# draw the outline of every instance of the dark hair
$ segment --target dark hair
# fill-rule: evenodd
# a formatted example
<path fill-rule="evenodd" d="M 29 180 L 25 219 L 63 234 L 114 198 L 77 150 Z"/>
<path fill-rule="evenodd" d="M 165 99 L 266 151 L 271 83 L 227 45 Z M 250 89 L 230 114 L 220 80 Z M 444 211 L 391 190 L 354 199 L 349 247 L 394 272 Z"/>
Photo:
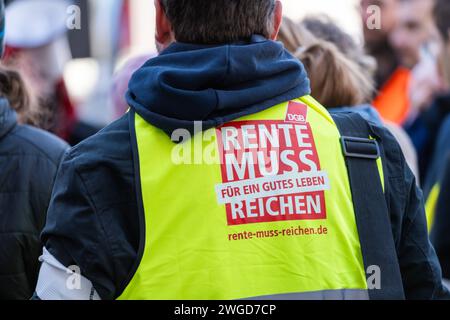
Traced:
<path fill-rule="evenodd" d="M 13 70 L 0 66 L 0 96 L 6 98 L 10 105 L 10 107 L 19 113 L 22 113 L 25 109 L 29 107 L 30 101 L 29 95 L 22 78 L 19 73 Z"/>
<path fill-rule="evenodd" d="M 167 16 L 172 25 L 176 40 L 181 42 L 201 44 L 215 44 L 230 43 L 248 40 L 252 35 L 257 34 L 262 35 L 268 38 L 272 32 L 273 28 L 272 21 L 275 3 L 275 0 L 160 0 Z"/>
<path fill-rule="evenodd" d="M 297 50 L 296 56 L 304 65 L 310 78 L 311 84 L 311 94 L 315 98 L 323 105 L 327 108 L 334 108 L 346 106 L 354 106 L 366 103 L 372 98 L 373 88 L 372 78 L 354 61 L 345 56 L 333 43 L 324 40 L 318 39 L 316 41 L 304 47 Z"/>
<path fill-rule="evenodd" d="M 333 43 L 346 57 L 355 62 L 366 72 L 370 74 L 373 78 L 377 68 L 376 61 L 370 56 L 366 55 L 362 46 L 358 45 L 356 41 L 347 33 L 340 28 L 329 16 L 323 15 L 319 15 L 317 16 L 309 16 L 304 19 L 301 24 L 316 37 L 323 40 Z"/>
<path fill-rule="evenodd" d="M 434 10 L 434 15 L 436 23 L 437 26 L 443 38 L 447 41 L 449 40 L 450 20 L 450 1 L 448 0 L 436 0 Z"/>
<path fill-rule="evenodd" d="M 35 105 L 33 97 L 31 96 L 23 79 L 17 71 L 0 65 L 0 97 L 7 99 L 11 108 L 17 112 L 20 123 L 32 125 L 40 127 L 42 114 L 38 113 L 35 109 L 38 109 Z"/>
<path fill-rule="evenodd" d="M 329 41 L 319 38 L 306 28 L 305 24 L 296 24 L 292 20 L 284 18 L 278 38 L 285 46 L 289 50 L 304 64 L 310 79 L 311 95 L 327 108 L 333 108 L 347 106 L 354 106 L 366 103 L 372 99 L 373 89 L 373 82 L 370 75 L 350 54 L 346 55 L 339 49 L 337 45 Z M 339 30 L 335 33 L 344 33 Z"/>
<path fill-rule="evenodd" d="M 302 20 L 302 24 L 316 37 L 335 44 L 343 54 L 347 55 L 353 51 L 354 51 L 357 45 L 351 36 L 343 31 L 339 26 L 326 15 L 320 15 L 316 16 L 308 16 Z"/>

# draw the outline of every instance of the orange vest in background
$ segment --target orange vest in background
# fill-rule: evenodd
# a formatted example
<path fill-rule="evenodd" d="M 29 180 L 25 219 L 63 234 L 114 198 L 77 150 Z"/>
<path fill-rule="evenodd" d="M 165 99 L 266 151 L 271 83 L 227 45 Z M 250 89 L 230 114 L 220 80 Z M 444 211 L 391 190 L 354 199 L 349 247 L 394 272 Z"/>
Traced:
<path fill-rule="evenodd" d="M 383 119 L 393 122 L 401 126 L 406 121 L 410 111 L 411 105 L 409 97 L 409 87 L 411 79 L 411 71 L 403 67 L 399 67 L 384 85 L 375 99 L 373 104 L 380 114 Z"/>

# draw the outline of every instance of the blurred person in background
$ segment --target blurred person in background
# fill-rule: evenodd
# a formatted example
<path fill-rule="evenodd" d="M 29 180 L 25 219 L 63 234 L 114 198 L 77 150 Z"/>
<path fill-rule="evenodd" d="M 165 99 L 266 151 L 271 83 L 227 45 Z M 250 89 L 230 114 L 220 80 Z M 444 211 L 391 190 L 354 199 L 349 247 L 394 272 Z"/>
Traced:
<path fill-rule="evenodd" d="M 69 95 L 63 75 L 64 66 L 71 58 L 71 54 L 67 34 L 67 8 L 72 3 L 68 0 L 22 0 L 11 2 L 6 9 L 8 32 L 6 36 L 6 50 L 4 60 L 5 64 L 19 70 L 30 89 L 39 101 L 37 107 L 41 109 L 39 112 L 43 118 L 41 122 L 41 128 L 55 134 L 74 145 L 98 131 L 99 129 L 79 121 L 76 108 Z"/>
<path fill-rule="evenodd" d="M 427 180 L 424 188 L 424 192 L 426 197 L 426 208 L 428 228 L 430 234 L 430 238 L 435 248 L 442 267 L 443 277 L 450 280 L 450 238 L 449 234 L 450 230 L 450 147 L 450 117 L 447 117 L 442 126 L 438 136 L 437 145 L 439 149 L 434 154 L 431 173 Z M 441 5 L 439 8 L 444 9 Z"/>
<path fill-rule="evenodd" d="M 32 295 L 37 279 L 39 268 L 38 258 L 43 249 L 39 237 L 46 220 L 46 215 L 54 182 L 59 164 L 68 145 L 58 138 L 51 134 L 22 123 L 35 123 L 40 121 L 33 107 L 35 100 L 28 92 L 20 74 L 15 70 L 0 65 L 0 243 L 0 299 L 29 299 Z M 3 0 L 0 0 L 0 58 L 3 53 L 4 27 L 4 11 Z"/>
<path fill-rule="evenodd" d="M 365 45 L 367 53 L 375 58 L 377 62 L 377 68 L 375 76 L 375 85 L 377 90 L 381 89 L 389 80 L 393 75 L 398 67 L 399 63 L 397 56 L 389 41 L 389 36 L 394 29 L 396 24 L 398 4 L 399 0 L 361 0 L 360 8 Z M 379 12 L 380 16 L 377 15 Z"/>
<path fill-rule="evenodd" d="M 419 178 L 417 154 L 411 141 L 405 131 L 397 125 L 386 120 L 382 120 L 376 109 L 370 104 L 374 94 L 374 82 L 373 78 L 376 68 L 376 60 L 363 53 L 363 48 L 357 45 L 353 38 L 342 30 L 327 16 L 319 16 L 317 17 L 306 17 L 300 24 L 296 24 L 285 17 L 280 32 L 279 40 L 283 42 L 290 38 L 289 47 L 298 58 L 303 62 L 310 78 L 312 94 L 318 101 L 333 113 L 353 111 L 361 114 L 365 119 L 387 127 L 399 142 L 408 164 L 418 180 Z"/>
<path fill-rule="evenodd" d="M 351 60 L 355 62 L 368 74 L 373 78 L 374 78 L 378 70 L 377 65 L 378 67 L 377 61 L 374 57 L 365 53 L 364 48 L 356 43 L 352 36 L 345 32 L 327 15 L 319 15 L 317 16 L 308 16 L 302 20 L 300 25 L 304 26 L 315 37 L 332 43 L 337 46 L 342 53 Z M 372 86 L 376 85 L 374 82 Z"/>
<path fill-rule="evenodd" d="M 428 225 L 431 239 L 436 249 L 442 268 L 444 277 L 450 280 L 450 201 L 450 115 L 449 114 L 442 122 L 436 141 L 430 170 L 425 184 L 424 191 L 427 198 L 427 211 Z M 436 0 L 434 11 L 434 15 L 442 40 L 442 50 L 440 58 L 440 73 L 448 92 L 450 92 L 450 18 L 450 2 L 446 0 Z M 450 97 L 448 93 L 438 98 L 432 108 L 437 108 L 450 110 Z"/>
<path fill-rule="evenodd" d="M 436 195 L 432 195 L 429 199 L 427 205 L 427 212 L 430 225 L 430 238 L 436 250 L 441 266 L 443 276 L 446 282 L 447 287 L 450 288 L 450 239 L 449 235 L 450 227 L 450 204 L 449 200 L 450 194 L 450 153 L 446 153 L 443 164 L 441 173 L 441 177 L 435 187 Z M 446 134 L 450 134 L 447 130 Z"/>
<path fill-rule="evenodd" d="M 373 102 L 373 104 L 380 114 L 383 119 L 402 125 L 406 118 L 406 114 L 410 107 L 409 94 L 409 85 L 411 77 L 411 73 L 409 69 L 401 65 L 397 54 L 390 41 L 390 36 L 395 29 L 397 24 L 399 4 L 401 0 L 361 0 L 361 14 L 363 26 L 363 33 L 367 53 L 374 57 L 377 62 L 377 69 L 375 77 L 375 87 L 378 92 Z"/>
<path fill-rule="evenodd" d="M 432 162 L 433 155 L 440 150 L 437 144 L 439 131 L 445 119 L 450 112 L 450 101 L 448 93 L 448 86 L 443 76 L 445 68 L 439 65 L 443 55 L 439 52 L 446 49 L 441 43 L 433 14 L 435 0 L 402 0 L 399 12 L 399 26 L 392 36 L 392 41 L 405 65 L 412 70 L 412 76 L 410 86 L 411 109 L 408 121 L 404 125 L 418 152 L 421 180 L 425 183 L 430 179 L 430 175 L 435 175 Z M 425 192 L 429 187 L 425 185 Z"/>
<path fill-rule="evenodd" d="M 429 54 L 434 54 L 432 46 L 435 39 L 435 26 L 433 16 L 433 8 L 434 0 L 398 0 L 397 14 L 396 15 L 397 21 L 395 26 L 389 36 L 389 39 L 395 51 L 401 65 L 409 69 L 412 69 L 419 64 L 425 51 Z"/>
<path fill-rule="evenodd" d="M 432 70 L 436 70 L 433 55 L 435 51 L 429 52 L 435 30 L 432 17 L 433 0 L 362 0 L 361 5 L 365 40 L 368 53 L 374 56 L 379 64 L 376 78 L 378 93 L 373 102 L 383 119 L 388 120 L 402 126 L 409 125 L 423 109 L 428 106 L 434 94 L 440 88 L 440 84 Z M 380 14 L 380 28 L 373 24 L 373 19 L 377 18 L 377 10 L 370 6 L 378 6 Z"/>
<path fill-rule="evenodd" d="M 65 34 L 67 29 L 66 24 L 67 17 L 66 12 L 68 1 L 39 0 L 35 1 L 24 0 L 14 1 L 8 5 L 6 11 L 8 32 L 6 36 L 6 53 L 4 59 L 5 64 L 19 70 L 33 93 L 39 100 L 42 113 L 46 115 L 46 120 L 41 129 L 51 131 L 67 141 L 75 123 L 75 109 L 69 98 L 62 75 L 64 65 L 70 58 L 70 52 Z"/>
<path fill-rule="evenodd" d="M 144 55 L 131 58 L 116 72 L 112 81 L 111 92 L 111 101 L 113 108 L 114 118 L 117 119 L 121 117 L 126 113 L 129 108 L 128 104 L 126 100 L 126 93 L 128 89 L 128 85 L 131 78 L 134 72 L 138 70 L 146 61 L 155 56 L 155 54 L 151 54 L 147 55 Z"/>
<path fill-rule="evenodd" d="M 402 66 L 407 68 L 412 71 L 411 81 L 409 85 L 409 91 L 410 107 L 407 111 L 405 120 L 402 125 L 407 126 L 428 107 L 429 107 L 435 96 L 442 88 L 442 83 L 437 71 L 439 48 L 439 36 L 434 23 L 433 14 L 434 0 L 400 0 L 398 11 L 398 19 L 396 27 L 390 36 L 390 40 L 398 56 Z"/>
<path fill-rule="evenodd" d="M 276 40 L 282 19 L 282 2 L 271 0 L 156 0 L 156 40 L 161 52 L 159 56 L 149 60 L 132 76 L 127 94 L 130 111 L 117 121 L 71 150 L 65 158 L 58 175 L 42 238 L 45 244 L 35 298 L 50 299 L 237 299 L 248 298 L 283 299 L 435 299 L 448 297 L 450 293 L 442 286 L 439 265 L 433 249 L 428 240 L 421 194 L 394 138 L 383 128 L 368 123 L 355 113 L 349 118 L 360 124 L 360 141 L 371 150 L 371 161 L 358 162 L 369 166 L 357 171 L 365 188 L 351 190 L 346 164 L 353 163 L 343 152 L 337 122 L 333 121 L 326 109 L 310 96 L 310 82 L 303 65 Z M 322 204 L 331 210 L 320 222 L 334 231 L 321 237 L 270 237 L 270 231 L 298 225 L 290 219 L 303 214 L 300 204 L 290 216 L 283 211 L 294 207 L 282 203 L 284 198 L 273 196 L 271 204 L 260 197 L 259 207 L 247 207 L 257 199 L 221 198 L 217 188 L 239 181 L 250 183 L 269 175 L 260 163 L 245 162 L 244 170 L 239 169 L 239 160 L 233 161 L 234 153 L 244 149 L 251 160 L 253 150 L 262 148 L 294 153 L 294 158 L 281 160 L 286 168 L 271 166 L 272 177 L 316 171 L 319 167 L 295 152 L 312 147 L 313 141 L 319 151 L 321 169 L 329 175 L 330 190 L 324 191 Z M 200 153 L 231 151 L 224 159 L 203 159 L 202 163 L 178 162 L 173 151 L 201 141 L 211 134 L 212 144 L 201 144 Z M 397 178 L 402 184 L 395 191 L 384 194 L 377 161 L 379 150 L 371 134 L 382 143 L 385 154 L 385 183 Z M 373 263 L 382 269 L 380 290 L 370 290 L 365 271 Z M 241 128 L 250 124 L 259 129 L 261 142 L 246 135 L 253 145 L 239 145 Z M 66 281 L 73 273 L 67 267 L 79 266 L 82 275 L 80 290 L 68 290 Z M 269 236 L 244 240 L 247 229 L 252 228 Z M 295 191 L 289 185 L 284 191 L 287 198 Z M 264 133 L 264 126 L 269 122 L 275 129 Z M 298 130 L 310 127 L 309 138 Z M 276 131 L 277 126 L 286 128 L 283 137 Z M 303 221 L 312 228 L 319 221 Z M 307 192 L 300 192 L 298 198 L 312 196 Z M 355 157 L 367 155 L 361 149 Z M 353 203 L 353 194 L 362 201 Z M 196 130 L 201 123 L 203 135 Z M 389 209 L 385 197 L 389 197 Z"/>

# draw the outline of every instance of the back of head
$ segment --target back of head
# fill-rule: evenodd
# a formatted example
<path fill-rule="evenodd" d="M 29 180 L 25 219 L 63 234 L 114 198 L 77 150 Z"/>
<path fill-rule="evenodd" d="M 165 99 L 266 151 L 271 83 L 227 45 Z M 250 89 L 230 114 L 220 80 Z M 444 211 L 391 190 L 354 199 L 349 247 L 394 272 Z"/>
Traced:
<path fill-rule="evenodd" d="M 309 18 L 307 23 L 296 24 L 289 19 L 284 18 L 278 38 L 298 59 L 302 61 L 308 73 L 310 79 L 312 96 L 327 108 L 331 108 L 347 106 L 353 106 L 365 103 L 371 100 L 373 91 L 372 78 L 368 67 L 362 67 L 363 63 L 359 64 L 360 58 L 345 55 L 339 48 L 345 48 L 347 52 L 357 51 L 357 46 L 351 37 L 347 35 L 329 20 L 325 21 L 318 19 Z M 354 49 L 349 48 L 354 45 Z"/>
<path fill-rule="evenodd" d="M 376 63 L 375 59 L 365 53 L 363 47 L 357 44 L 355 40 L 348 34 L 344 31 L 332 20 L 327 16 L 324 15 L 320 16 L 310 16 L 304 19 L 301 24 L 302 25 L 317 38 L 330 42 L 337 46 L 340 51 L 351 60 L 357 63 L 366 72 L 370 73 L 370 75 L 374 75 L 376 70 Z"/>
<path fill-rule="evenodd" d="M 264 35 L 267 39 L 273 31 L 273 17 L 275 6 L 275 0 L 162 0 L 158 0 L 160 1 L 167 16 L 171 23 L 176 40 L 180 42 L 200 44 L 217 44 L 230 43 L 249 40 L 253 34 Z"/>
<path fill-rule="evenodd" d="M 301 24 L 307 28 L 309 32 L 310 32 L 316 37 L 327 41 L 333 43 L 338 47 L 340 51 L 347 55 L 349 53 L 355 50 L 357 46 L 355 42 L 352 37 L 343 31 L 337 26 L 335 22 L 331 20 L 328 16 L 324 15 L 318 16 L 308 16 L 302 20 Z"/>
<path fill-rule="evenodd" d="M 18 112 L 19 116 L 26 114 L 30 105 L 30 98 L 24 82 L 22 78 L 18 72 L 7 68 L 0 65 L 0 97 L 5 98 L 9 103 L 11 108 Z"/>
<path fill-rule="evenodd" d="M 304 64 L 310 78 L 312 96 L 327 108 L 334 108 L 360 105 L 369 102 L 372 97 L 373 88 L 371 78 L 364 74 L 359 66 L 354 62 L 349 59 L 332 43 L 322 40 L 317 40 L 316 42 L 298 51 L 296 55 Z"/>
<path fill-rule="evenodd" d="M 40 105 L 39 97 L 31 93 L 29 89 L 30 87 L 18 71 L 12 68 L 7 67 L 0 63 L 0 98 L 6 99 L 13 110 L 17 112 L 19 123 L 26 124 L 41 128 L 45 128 L 47 120 L 50 116 L 47 110 L 43 110 Z"/>

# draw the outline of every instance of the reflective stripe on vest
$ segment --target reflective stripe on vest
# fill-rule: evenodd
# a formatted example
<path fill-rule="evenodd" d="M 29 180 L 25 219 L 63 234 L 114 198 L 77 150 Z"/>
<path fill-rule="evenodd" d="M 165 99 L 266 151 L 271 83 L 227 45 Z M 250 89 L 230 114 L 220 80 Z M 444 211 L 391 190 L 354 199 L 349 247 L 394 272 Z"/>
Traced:
<path fill-rule="evenodd" d="M 176 144 L 161 130 L 149 124 L 139 116 L 135 114 L 135 131 L 139 162 L 138 186 L 141 190 L 143 215 L 145 219 L 145 236 L 142 256 L 133 277 L 119 299 L 204 299 L 217 300 L 288 297 L 296 299 L 368 299 L 367 284 L 346 167 L 341 149 L 339 132 L 328 112 L 313 99 L 307 96 L 234 121 L 216 129 L 207 130 L 180 144 Z"/>
<path fill-rule="evenodd" d="M 431 232 L 434 224 L 436 213 L 436 208 L 440 193 L 440 184 L 436 184 L 432 189 L 429 195 L 425 205 L 427 222 L 428 230 L 429 234 Z"/>

